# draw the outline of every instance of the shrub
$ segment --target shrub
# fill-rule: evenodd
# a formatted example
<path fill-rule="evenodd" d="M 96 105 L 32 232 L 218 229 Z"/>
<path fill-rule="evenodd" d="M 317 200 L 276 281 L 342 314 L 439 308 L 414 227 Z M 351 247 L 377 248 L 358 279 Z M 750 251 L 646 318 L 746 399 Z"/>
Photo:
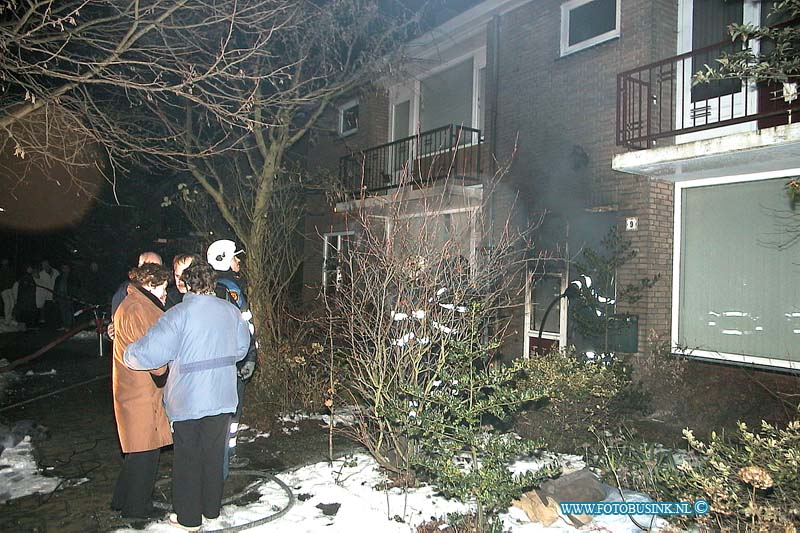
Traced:
<path fill-rule="evenodd" d="M 611 413 L 611 407 L 618 399 L 622 389 L 629 384 L 628 374 L 619 360 L 609 364 L 583 360 L 572 350 L 553 352 L 530 359 L 527 363 L 528 376 L 527 380 L 545 385 L 550 392 L 517 417 L 516 424 L 524 436 L 537 436 L 550 450 L 571 451 L 593 440 L 588 427 L 604 428 L 615 420 Z"/>
<path fill-rule="evenodd" d="M 601 465 L 616 482 L 644 490 L 662 501 L 694 501 L 704 498 L 709 504 L 709 514 L 676 518 L 682 525 L 694 521 L 702 527 L 727 531 L 766 532 L 778 531 L 795 532 L 800 519 L 800 419 L 781 429 L 764 422 L 758 431 L 753 431 L 740 421 L 736 434 L 732 438 L 712 433 L 708 443 L 697 439 L 689 429 L 683 431 L 689 447 L 688 455 L 675 461 L 672 452 L 642 443 L 632 443 L 623 438 L 614 443 L 602 442 Z"/>
<path fill-rule="evenodd" d="M 273 414 L 300 411 L 315 413 L 324 411 L 324 402 L 328 395 L 330 371 L 330 352 L 322 344 L 326 336 L 315 325 L 315 321 L 309 320 L 294 320 L 284 328 L 284 334 L 281 339 L 259 347 L 261 364 L 246 390 L 247 398 L 245 405 L 248 420 L 258 419 L 260 427 L 269 427 L 272 421 L 268 419 L 262 420 L 264 413 L 271 417 Z M 269 367 L 263 365 L 266 353 L 272 354 L 269 358 Z"/>

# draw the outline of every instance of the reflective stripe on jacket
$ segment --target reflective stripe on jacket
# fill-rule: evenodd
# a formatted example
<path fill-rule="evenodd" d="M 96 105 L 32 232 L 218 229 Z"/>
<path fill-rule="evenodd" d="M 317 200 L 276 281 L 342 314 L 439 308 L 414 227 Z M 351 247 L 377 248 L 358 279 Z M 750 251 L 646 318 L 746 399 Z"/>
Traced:
<path fill-rule="evenodd" d="M 246 356 L 250 340 L 249 328 L 237 307 L 212 295 L 200 295 L 188 293 L 180 304 L 176 305 L 164 314 L 145 336 L 128 346 L 124 356 L 125 364 L 134 369 L 146 369 L 157 368 L 169 362 L 170 372 L 164 392 L 164 399 L 168 416 L 171 422 L 197 419 L 218 414 L 235 412 L 238 401 L 236 386 L 236 363 Z"/>

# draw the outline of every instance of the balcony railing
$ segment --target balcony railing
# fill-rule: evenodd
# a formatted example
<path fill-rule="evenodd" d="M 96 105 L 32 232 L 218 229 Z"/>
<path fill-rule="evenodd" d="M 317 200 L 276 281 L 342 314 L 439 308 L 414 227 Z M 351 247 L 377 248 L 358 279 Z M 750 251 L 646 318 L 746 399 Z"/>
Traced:
<path fill-rule="evenodd" d="M 741 51 L 742 43 L 728 40 L 617 74 L 617 144 L 636 149 L 651 148 L 662 138 L 748 122 L 758 121 L 759 128 L 785 124 L 790 121 L 792 112 L 800 111 L 800 102 L 784 103 L 781 86 L 769 85 L 763 86 L 735 79 L 724 80 L 692 86 L 692 76 L 706 65 L 714 66 L 723 54 Z"/>
<path fill-rule="evenodd" d="M 481 177 L 481 156 L 483 141 L 480 130 L 457 125 L 448 125 L 348 155 L 340 158 L 340 178 L 346 190 L 351 194 L 377 193 L 403 185 L 425 186 L 447 178 L 476 181 Z"/>

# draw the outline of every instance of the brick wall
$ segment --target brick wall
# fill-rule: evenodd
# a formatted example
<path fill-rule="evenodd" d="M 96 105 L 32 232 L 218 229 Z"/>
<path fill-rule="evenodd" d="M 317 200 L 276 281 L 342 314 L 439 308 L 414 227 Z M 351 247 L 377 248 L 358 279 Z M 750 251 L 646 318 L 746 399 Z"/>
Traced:
<path fill-rule="evenodd" d="M 489 65 L 489 73 L 497 68 L 498 87 L 491 83 L 490 104 L 496 103 L 496 124 L 487 131 L 488 138 L 496 132 L 496 151 L 499 161 L 513 160 L 505 190 L 520 191 L 516 203 L 527 207 L 527 213 L 550 213 L 540 233 L 540 246 L 574 256 L 582 246 L 595 246 L 611 222 L 622 225 L 627 216 L 639 217 L 639 231 L 626 233 L 640 254 L 620 274 L 621 284 L 660 273 L 661 279 L 654 290 L 629 311 L 640 315 L 640 349 L 644 349 L 649 329 L 667 336 L 670 322 L 672 215 L 672 184 L 611 171 L 612 156 L 624 150 L 615 145 L 616 77 L 619 72 L 674 55 L 676 47 L 677 0 L 621 0 L 621 30 L 620 37 L 563 57 L 559 56 L 561 1 L 551 0 L 527 4 L 499 19 L 499 39 L 494 40 L 491 26 L 487 59 L 498 63 Z M 495 204 L 496 217 L 511 204 L 505 199 Z"/>
<path fill-rule="evenodd" d="M 309 303 L 318 297 L 322 280 L 323 254 L 323 234 L 346 230 L 347 224 L 345 215 L 333 213 L 333 197 L 323 192 L 327 184 L 333 183 L 338 175 L 339 158 L 350 153 L 385 143 L 388 135 L 388 101 L 386 93 L 383 89 L 370 86 L 362 89 L 355 94 L 342 97 L 336 104 L 346 103 L 356 96 L 359 100 L 359 127 L 356 133 L 343 137 L 338 134 L 339 107 L 334 106 L 323 115 L 314 130 L 308 135 L 303 149 L 306 154 L 306 171 L 309 175 L 310 181 L 319 183 L 319 192 L 309 195 L 306 202 L 306 214 L 304 224 L 303 282 L 302 301 Z"/>
<path fill-rule="evenodd" d="M 612 156 L 624 150 L 615 145 L 616 97 L 616 77 L 619 72 L 674 55 L 676 47 L 677 0 L 621 0 L 621 30 L 620 37 L 564 57 L 559 56 L 561 0 L 544 0 L 529 3 L 490 22 L 486 30 L 487 58 L 486 147 L 493 147 L 501 168 L 510 163 L 509 171 L 493 188 L 491 208 L 494 218 L 503 224 L 508 218 L 522 227 L 536 220 L 543 211 L 549 213 L 540 232 L 540 246 L 574 256 L 585 245 L 595 245 L 611 223 L 622 224 L 627 216 L 639 217 L 639 231 L 627 233 L 640 255 L 619 275 L 621 284 L 660 273 L 662 279 L 646 297 L 629 311 L 640 315 L 640 347 L 644 349 L 646 336 L 652 328 L 664 336 L 669 333 L 671 281 L 672 201 L 670 184 L 611 171 Z M 372 88 L 361 91 L 361 121 L 358 134 L 343 139 L 335 134 L 338 116 L 333 112 L 309 138 L 309 149 L 315 168 L 336 173 L 339 156 L 387 141 L 389 107 L 386 92 Z M 321 241 L 317 234 L 340 223 L 323 211 L 314 212 L 307 222 L 306 279 L 316 279 L 321 269 Z"/>
<path fill-rule="evenodd" d="M 351 95 L 344 96 L 322 116 L 315 128 L 311 131 L 305 143 L 309 162 L 307 170 L 316 177 L 322 177 L 327 173 L 338 174 L 339 158 L 348 154 L 387 142 L 389 122 L 388 98 L 386 93 L 382 88 L 367 86 Z M 350 101 L 354 98 L 359 98 L 359 127 L 356 133 L 343 137 L 338 134 L 339 111 L 337 106 Z"/>

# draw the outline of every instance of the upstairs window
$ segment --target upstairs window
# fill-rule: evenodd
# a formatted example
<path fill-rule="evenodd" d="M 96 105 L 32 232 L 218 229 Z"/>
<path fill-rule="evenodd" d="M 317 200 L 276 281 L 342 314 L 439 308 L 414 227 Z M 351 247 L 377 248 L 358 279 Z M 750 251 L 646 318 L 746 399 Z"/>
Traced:
<path fill-rule="evenodd" d="M 359 118 L 359 112 L 360 108 L 358 99 L 354 99 L 346 103 L 339 107 L 339 124 L 338 131 L 340 136 L 347 136 L 356 133 L 358 130 Z"/>
<path fill-rule="evenodd" d="M 618 37 L 620 33 L 620 13 L 619 0 L 571 0 L 561 5 L 561 55 L 564 56 L 609 40 Z"/>
<path fill-rule="evenodd" d="M 423 79 L 421 83 L 420 114 L 420 128 L 422 132 L 450 124 L 471 127 L 473 123 L 473 58 L 469 59 Z"/>

